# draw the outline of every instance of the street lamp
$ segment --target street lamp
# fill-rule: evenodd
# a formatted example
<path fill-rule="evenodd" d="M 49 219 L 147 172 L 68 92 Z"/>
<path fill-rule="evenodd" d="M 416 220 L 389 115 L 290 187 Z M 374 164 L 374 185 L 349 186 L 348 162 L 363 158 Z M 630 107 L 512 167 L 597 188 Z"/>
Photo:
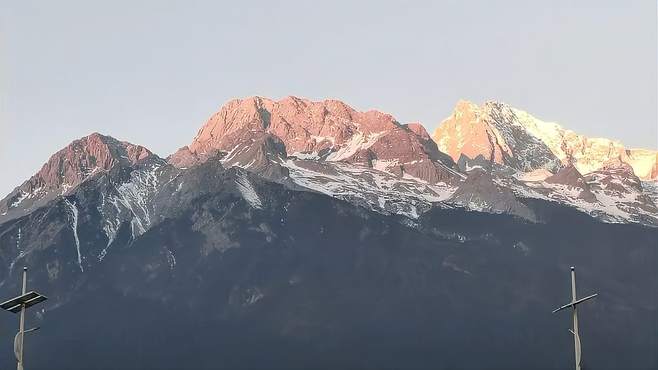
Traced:
<path fill-rule="evenodd" d="M 14 341 L 14 350 L 17 361 L 17 370 L 23 370 L 23 363 L 24 335 L 25 333 L 34 331 L 39 329 L 38 327 L 26 330 L 24 329 L 25 323 L 25 311 L 27 308 L 44 301 L 48 298 L 34 291 L 26 292 L 27 284 L 27 267 L 23 267 L 23 272 L 22 291 L 20 295 L 0 304 L 0 308 L 13 313 L 20 313 L 19 331 L 16 335 Z"/>
<path fill-rule="evenodd" d="M 578 328 L 577 305 L 584 302 L 597 296 L 599 294 L 593 294 L 589 296 L 579 299 L 577 299 L 576 291 L 575 274 L 575 267 L 571 266 L 571 276 L 572 298 L 571 302 L 553 311 L 553 313 L 563 310 L 572 306 L 573 310 L 572 317 L 573 315 L 573 329 L 568 329 L 574 336 L 575 356 L 576 370 L 581 370 L 581 346 Z"/>

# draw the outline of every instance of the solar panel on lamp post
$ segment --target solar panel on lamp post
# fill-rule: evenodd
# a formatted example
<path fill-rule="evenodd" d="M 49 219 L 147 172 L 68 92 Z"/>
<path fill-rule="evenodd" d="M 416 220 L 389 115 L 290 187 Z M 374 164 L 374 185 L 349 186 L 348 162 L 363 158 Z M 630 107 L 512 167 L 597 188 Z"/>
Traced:
<path fill-rule="evenodd" d="M 20 295 L 0 304 L 0 308 L 13 313 L 20 313 L 19 330 L 14 339 L 14 350 L 17 361 L 17 370 L 23 370 L 24 335 L 25 333 L 34 331 L 39 329 L 38 327 L 26 330 L 24 329 L 25 325 L 25 310 L 30 307 L 46 300 L 46 297 L 34 291 L 26 292 L 27 284 L 27 267 L 23 267 L 23 271 L 22 290 Z"/>
<path fill-rule="evenodd" d="M 573 329 L 568 330 L 574 335 L 575 367 L 576 370 L 581 370 L 581 345 L 578 326 L 577 305 L 584 302 L 597 296 L 599 294 L 593 294 L 583 298 L 577 300 L 575 277 L 575 267 L 571 266 L 571 280 L 572 296 L 572 300 L 569 304 L 564 305 L 553 311 L 553 313 L 563 310 L 567 308 L 573 308 L 572 314 L 573 322 Z"/>

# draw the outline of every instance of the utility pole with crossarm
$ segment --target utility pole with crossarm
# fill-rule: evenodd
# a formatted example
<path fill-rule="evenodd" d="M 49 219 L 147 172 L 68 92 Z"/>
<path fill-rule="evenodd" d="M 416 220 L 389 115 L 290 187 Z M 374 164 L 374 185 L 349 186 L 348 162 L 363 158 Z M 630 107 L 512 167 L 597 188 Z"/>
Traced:
<path fill-rule="evenodd" d="M 14 350 L 17 361 L 17 370 L 24 370 L 23 365 L 23 356 L 24 334 L 30 332 L 40 329 L 37 327 L 25 330 L 25 310 L 30 307 L 47 299 L 48 298 L 34 291 L 26 292 L 27 284 L 27 267 L 23 267 L 22 291 L 20 295 L 0 304 L 0 308 L 13 313 L 20 313 L 19 330 L 14 339 Z"/>
<path fill-rule="evenodd" d="M 575 370 L 581 370 L 581 346 L 578 326 L 577 305 L 585 301 L 594 298 L 599 294 L 593 294 L 583 298 L 577 300 L 575 277 L 575 267 L 571 266 L 571 278 L 572 298 L 571 302 L 553 311 L 553 313 L 566 309 L 571 307 L 573 309 L 572 313 L 573 319 L 573 329 L 570 330 L 574 337 L 575 355 Z"/>

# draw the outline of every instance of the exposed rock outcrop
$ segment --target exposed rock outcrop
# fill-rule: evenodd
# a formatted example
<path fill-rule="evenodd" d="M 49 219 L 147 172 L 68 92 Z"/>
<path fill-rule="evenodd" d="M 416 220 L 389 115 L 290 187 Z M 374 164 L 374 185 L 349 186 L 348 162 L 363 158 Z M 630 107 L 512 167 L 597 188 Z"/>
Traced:
<path fill-rule="evenodd" d="M 565 185 L 569 190 L 573 190 L 579 193 L 577 197 L 588 202 L 596 202 L 597 198 L 592 192 L 587 182 L 574 165 L 569 165 L 559 171 L 555 174 L 545 179 L 546 183 Z"/>
<path fill-rule="evenodd" d="M 463 155 L 472 160 L 480 156 L 494 163 L 503 164 L 524 172 L 528 172 L 543 168 L 555 173 L 563 166 L 573 164 L 581 174 L 587 174 L 604 166 L 608 161 L 617 159 L 629 164 L 638 177 L 645 180 L 658 180 L 658 151 L 641 149 L 627 149 L 617 141 L 601 138 L 589 138 L 563 128 L 555 123 L 542 121 L 525 112 L 499 102 L 489 101 L 480 106 L 467 101 L 459 101 L 451 116 L 444 120 L 433 134 L 433 138 L 437 143 L 440 150 L 448 154 L 456 161 Z"/>
<path fill-rule="evenodd" d="M 383 170 L 403 176 L 408 175 L 430 182 L 448 181 L 458 175 L 454 170 L 455 164 L 449 157 L 440 152 L 428 134 L 420 124 L 401 125 L 390 115 L 375 111 L 360 112 L 337 100 L 312 101 L 291 96 L 278 101 L 260 97 L 233 100 L 224 105 L 201 129 L 190 145 L 170 157 L 169 162 L 177 166 L 183 167 L 202 162 L 215 155 L 217 151 L 225 153 L 227 157 L 254 141 L 256 137 L 267 137 L 271 140 L 277 140 L 284 146 L 280 151 L 287 155 L 337 162 L 357 163 Z M 247 161 L 234 160 L 232 164 L 247 167 L 252 158 Z"/>
<path fill-rule="evenodd" d="M 119 166 L 129 166 L 151 158 L 158 158 L 151 152 L 142 146 L 120 141 L 109 136 L 93 133 L 85 137 L 76 140 L 50 157 L 38 172 L 18 187 L 0 202 L 0 213 L 6 213 L 12 208 L 35 202 L 54 193 L 64 194 L 98 172 L 107 171 Z"/>

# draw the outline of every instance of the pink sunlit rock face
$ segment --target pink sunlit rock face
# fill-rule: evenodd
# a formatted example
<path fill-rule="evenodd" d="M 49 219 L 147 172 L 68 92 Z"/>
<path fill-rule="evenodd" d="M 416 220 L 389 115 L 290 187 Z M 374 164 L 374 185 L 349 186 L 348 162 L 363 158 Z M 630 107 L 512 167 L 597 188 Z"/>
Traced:
<path fill-rule="evenodd" d="M 0 211 L 5 212 L 23 203 L 33 203 L 45 197 L 57 194 L 63 194 L 79 185 L 86 179 L 98 172 L 108 171 L 118 166 L 130 166 L 154 156 L 149 150 L 142 146 L 120 141 L 108 136 L 97 133 L 93 133 L 85 137 L 74 141 L 51 156 L 38 172 L 18 187 L 4 199 L 0 205 Z"/>
<path fill-rule="evenodd" d="M 525 112 L 499 102 L 489 101 L 480 106 L 468 101 L 459 101 L 451 116 L 443 120 L 432 136 L 440 150 L 448 154 L 456 161 L 463 155 L 471 159 L 481 156 L 494 163 L 505 165 L 524 172 L 545 169 L 555 173 L 562 167 L 572 164 L 582 175 L 598 170 L 611 160 L 617 159 L 631 166 L 635 175 L 644 180 L 658 180 L 658 151 L 639 149 L 627 149 L 619 142 L 603 138 L 589 138 L 563 128 L 555 123 L 542 121 Z"/>
<path fill-rule="evenodd" d="M 414 220 L 434 208 L 464 208 L 472 211 L 510 214 L 536 223 L 543 216 L 527 205 L 529 200 L 550 201 L 574 208 L 607 222 L 636 223 L 658 226 L 658 186 L 655 181 L 643 181 L 644 177 L 656 175 L 656 152 L 648 150 L 625 150 L 619 143 L 605 139 L 589 139 L 499 102 L 489 101 L 480 106 L 461 100 L 452 114 L 436 131 L 433 139 L 420 123 L 401 124 L 390 115 L 376 111 L 360 112 L 337 100 L 314 101 L 293 97 L 276 100 L 257 97 L 229 101 L 202 126 L 193 140 L 164 161 L 143 147 L 94 133 L 75 141 L 52 156 L 40 171 L 0 201 L 0 223 L 29 213 L 61 198 L 71 213 L 76 211 L 73 194 L 86 198 L 85 192 L 94 184 L 101 189 L 97 199 L 104 224 L 99 226 L 111 241 L 116 237 L 121 222 L 129 221 L 131 238 L 147 231 L 160 218 L 159 200 L 166 199 L 172 210 L 187 199 L 189 189 L 198 187 L 202 192 L 223 176 L 239 175 L 234 192 L 259 210 L 265 202 L 245 176 L 248 172 L 265 182 L 273 182 L 292 190 L 321 193 L 385 215 L 398 215 Z M 203 181 L 191 179 L 199 173 L 205 173 Z"/>
<path fill-rule="evenodd" d="M 49 189 L 58 188 L 65 185 L 74 186 L 81 182 L 84 178 L 99 170 L 108 170 L 120 163 L 129 164 L 134 164 L 153 155 L 149 150 L 141 146 L 119 141 L 113 138 L 96 133 L 94 133 L 73 142 L 66 147 L 56 153 L 50 158 L 30 181 L 34 185 Z"/>
<path fill-rule="evenodd" d="M 440 152 L 422 125 L 416 123 L 407 125 L 400 124 L 391 115 L 375 111 L 360 112 L 338 100 L 312 101 L 295 97 L 287 97 L 278 101 L 260 97 L 251 97 L 246 99 L 236 99 L 227 103 L 207 121 L 189 146 L 182 148 L 168 159 L 171 163 L 179 167 L 187 167 L 206 160 L 220 152 L 224 154 L 224 160 L 235 162 L 236 157 L 243 156 L 246 150 L 244 143 L 256 143 L 266 155 L 257 156 L 254 163 L 240 163 L 245 167 L 258 166 L 288 156 L 312 158 L 335 162 L 358 163 L 404 176 L 412 176 L 429 182 L 446 181 L 455 176 L 452 160 Z M 280 142 L 282 146 L 273 145 L 273 142 Z M 258 139 L 266 135 L 268 140 Z"/>

